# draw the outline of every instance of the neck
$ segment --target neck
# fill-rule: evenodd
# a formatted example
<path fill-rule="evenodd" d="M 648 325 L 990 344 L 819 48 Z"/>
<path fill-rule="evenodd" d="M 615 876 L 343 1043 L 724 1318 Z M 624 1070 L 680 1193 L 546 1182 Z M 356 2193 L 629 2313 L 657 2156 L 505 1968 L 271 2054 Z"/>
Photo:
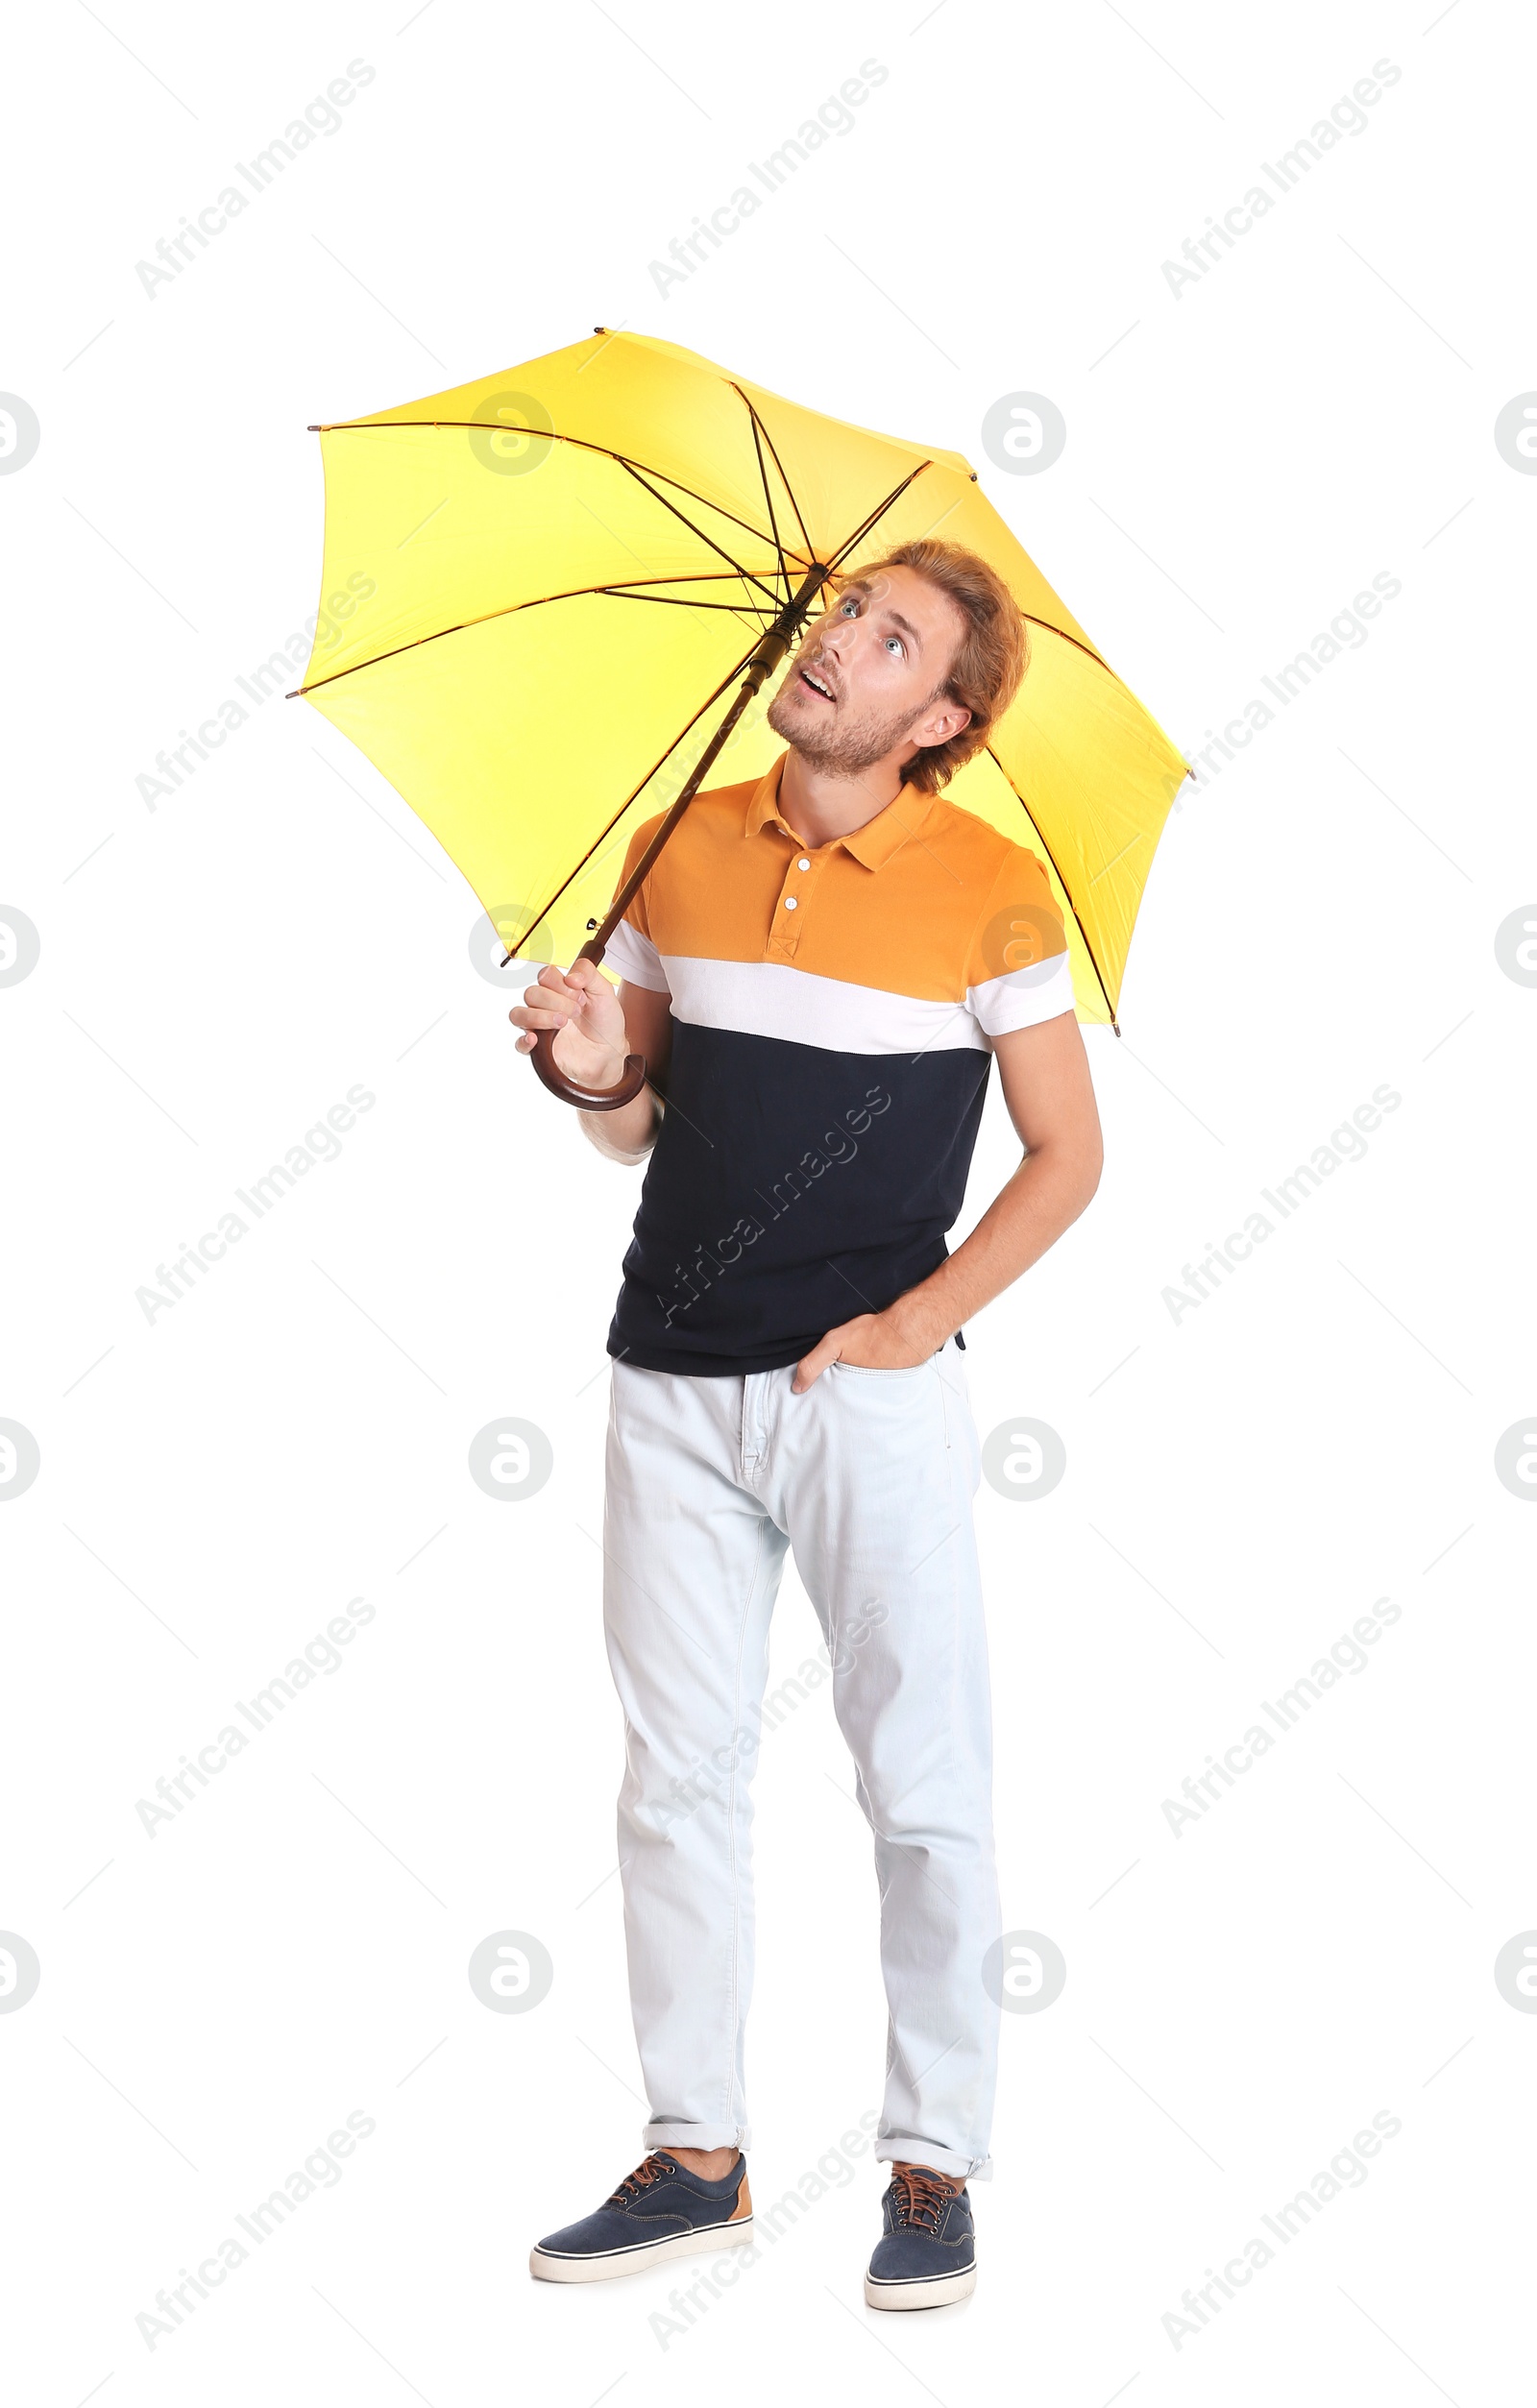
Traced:
<path fill-rule="evenodd" d="M 858 771 L 841 772 L 819 767 L 793 747 L 785 757 L 778 798 L 781 813 L 809 845 L 817 846 L 852 833 L 868 823 L 894 800 L 903 788 L 900 771 L 904 755 L 896 752 Z"/>

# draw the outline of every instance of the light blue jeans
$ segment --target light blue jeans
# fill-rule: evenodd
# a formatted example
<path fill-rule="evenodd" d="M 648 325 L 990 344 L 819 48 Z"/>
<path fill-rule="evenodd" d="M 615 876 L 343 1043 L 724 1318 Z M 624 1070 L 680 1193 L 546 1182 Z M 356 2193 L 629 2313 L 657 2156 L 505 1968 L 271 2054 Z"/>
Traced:
<path fill-rule="evenodd" d="M 922 1366 L 890 1373 L 835 1365 L 797 1398 L 791 1369 L 720 1377 L 661 1374 L 614 1363 L 606 1461 L 604 1630 L 627 1730 L 618 1833 L 633 2017 L 650 2108 L 647 2146 L 748 2146 L 743 2045 L 753 1970 L 750 1783 L 764 1723 L 768 1625 L 788 1546 L 817 1612 L 830 1656 L 834 1710 L 857 1768 L 857 1797 L 874 1835 L 890 2041 L 876 2158 L 920 2162 L 960 2177 L 988 2177 L 999 2011 L 983 1980 L 983 1958 L 1000 1930 L 991 1823 L 990 1725 L 984 1614 L 971 1516 L 981 1463 L 962 1353 L 952 1339 Z"/>

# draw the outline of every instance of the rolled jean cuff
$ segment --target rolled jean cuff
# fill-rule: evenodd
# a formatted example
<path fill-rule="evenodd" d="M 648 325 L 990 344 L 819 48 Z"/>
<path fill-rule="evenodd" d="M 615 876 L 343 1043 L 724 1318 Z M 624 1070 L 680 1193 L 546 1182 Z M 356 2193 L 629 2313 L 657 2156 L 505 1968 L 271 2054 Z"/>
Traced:
<path fill-rule="evenodd" d="M 992 2179 L 993 2169 L 990 2155 L 973 2159 L 914 2136 L 878 2136 L 872 2153 L 876 2162 L 914 2164 L 925 2166 L 963 2181 Z"/>
<path fill-rule="evenodd" d="M 750 2128 L 744 2126 L 691 2124 L 665 2121 L 647 2123 L 643 2129 L 643 2138 L 647 2149 L 675 2150 L 680 2147 L 701 2151 L 734 2147 L 744 2153 L 750 2144 Z"/>

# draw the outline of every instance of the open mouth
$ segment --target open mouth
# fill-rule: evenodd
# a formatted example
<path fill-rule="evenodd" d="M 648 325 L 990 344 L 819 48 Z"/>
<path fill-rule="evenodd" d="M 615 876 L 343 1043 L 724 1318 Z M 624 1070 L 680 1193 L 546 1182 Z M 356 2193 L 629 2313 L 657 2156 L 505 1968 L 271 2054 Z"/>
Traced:
<path fill-rule="evenodd" d="M 809 669 L 803 668 L 798 670 L 799 679 L 806 688 L 820 698 L 829 702 L 836 700 L 831 689 L 817 674 Z"/>

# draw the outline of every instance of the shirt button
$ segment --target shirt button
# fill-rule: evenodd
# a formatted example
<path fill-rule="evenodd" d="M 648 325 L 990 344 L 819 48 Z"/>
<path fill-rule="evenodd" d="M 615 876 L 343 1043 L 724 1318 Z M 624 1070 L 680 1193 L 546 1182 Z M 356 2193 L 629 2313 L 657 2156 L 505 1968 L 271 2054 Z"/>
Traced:
<path fill-rule="evenodd" d="M 805 871 L 809 870 L 811 864 L 808 859 L 802 858 L 797 863 L 796 867 L 801 871 Z"/>
<path fill-rule="evenodd" d="M 793 897 L 786 898 L 785 905 L 786 911 L 793 911 L 797 908 L 796 898 Z"/>

